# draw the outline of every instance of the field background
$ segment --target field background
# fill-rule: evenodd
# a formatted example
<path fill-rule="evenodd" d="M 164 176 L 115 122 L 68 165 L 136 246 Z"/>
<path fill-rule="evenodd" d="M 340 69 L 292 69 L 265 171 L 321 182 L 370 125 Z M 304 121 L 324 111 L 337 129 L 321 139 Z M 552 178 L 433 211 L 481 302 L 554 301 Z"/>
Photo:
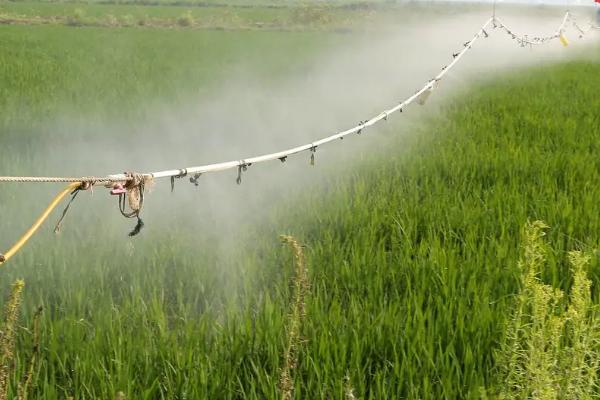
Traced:
<path fill-rule="evenodd" d="M 483 390 L 498 387 L 495 355 L 519 280 L 520 229 L 528 219 L 542 219 L 552 227 L 547 237 L 553 249 L 544 280 L 567 291 L 571 284 L 564 252 L 576 248 L 594 252 L 598 245 L 598 179 L 599 91 L 600 49 L 588 38 L 568 51 L 533 52 L 511 47 L 468 55 L 478 66 L 458 68 L 438 101 L 331 149 L 318 149 L 315 169 L 302 157 L 280 166 L 252 167 L 237 188 L 234 173 L 202 178 L 198 189 L 182 179 L 171 195 L 168 182 L 159 182 L 149 195 L 144 217 L 147 225 L 139 238 L 127 238 L 132 222 L 123 220 L 102 187 L 79 196 L 59 236 L 52 234 L 52 222 L 3 270 L 2 295 L 17 277 L 26 281 L 12 390 L 23 375 L 31 350 L 32 315 L 38 305 L 44 305 L 40 360 L 35 371 L 31 399 L 111 399 L 121 390 L 128 399 L 279 398 L 278 384 L 292 290 L 293 264 L 288 249 L 279 244 L 279 234 L 292 234 L 305 244 L 311 287 L 296 372 L 296 398 L 347 398 L 350 387 L 360 399 L 409 398 L 479 398 Z M 0 2 L 0 131 L 2 174 L 98 174 L 134 168 L 141 171 L 232 159 L 303 142 L 347 126 L 413 92 L 480 26 L 489 10 L 480 7 L 427 5 L 328 6 L 240 7 L 229 1 L 227 7 L 196 7 L 14 2 Z M 0 193 L 0 249 L 8 248 L 58 188 L 52 185 L 4 185 Z M 559 23 L 562 8 L 502 9 L 527 28 L 531 13 L 547 32 Z M 594 257 L 591 270 L 594 301 L 598 301 L 599 261 Z M 529 56 L 546 62 L 526 70 L 509 69 Z M 430 32 L 417 40 L 407 34 L 420 27 Z M 499 74 L 481 74 L 493 65 Z"/>

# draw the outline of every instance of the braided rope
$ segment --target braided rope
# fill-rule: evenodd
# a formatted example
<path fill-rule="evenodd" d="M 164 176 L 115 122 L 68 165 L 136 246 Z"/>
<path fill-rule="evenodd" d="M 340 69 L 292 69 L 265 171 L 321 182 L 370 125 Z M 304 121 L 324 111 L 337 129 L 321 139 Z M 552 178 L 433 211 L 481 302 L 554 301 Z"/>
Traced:
<path fill-rule="evenodd" d="M 113 177 L 109 176 L 103 177 L 81 177 L 77 178 L 73 177 L 49 177 L 5 176 L 0 176 L 0 182 L 30 183 L 71 183 L 82 182 L 95 184 L 96 183 L 108 183 L 129 181 L 134 178 L 124 176 L 122 177 Z"/>

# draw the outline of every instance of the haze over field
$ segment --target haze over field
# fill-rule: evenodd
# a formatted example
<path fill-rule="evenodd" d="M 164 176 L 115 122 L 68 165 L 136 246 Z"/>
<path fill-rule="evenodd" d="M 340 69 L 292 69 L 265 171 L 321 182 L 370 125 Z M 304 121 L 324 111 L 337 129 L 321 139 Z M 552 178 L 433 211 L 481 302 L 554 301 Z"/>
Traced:
<path fill-rule="evenodd" d="M 37 163 L 13 163 L 6 167 L 9 174 L 38 175 L 41 164 L 46 175 L 102 175 L 129 170 L 148 172 L 242 159 L 305 144 L 349 127 L 393 105 L 413 93 L 452 60 L 452 54 L 471 38 L 489 16 L 489 12 L 478 9 L 458 15 L 449 10 L 433 7 L 430 15 L 422 12 L 401 14 L 374 29 L 343 35 L 333 33 L 297 35 L 300 48 L 319 44 L 309 57 L 292 62 L 285 59 L 285 43 L 271 33 L 252 33 L 256 54 L 268 53 L 278 67 L 277 76 L 265 76 L 261 71 L 262 65 L 248 57 L 217 53 L 205 62 L 223 66 L 226 76 L 213 69 L 204 74 L 192 71 L 188 82 L 178 82 L 176 76 L 166 80 L 172 88 L 181 87 L 176 97 L 146 96 L 121 108 L 126 114 L 147 116 L 141 120 L 134 118 L 112 118 L 109 113 L 79 111 L 94 96 L 93 91 L 121 91 L 135 79 L 106 83 L 82 69 L 81 89 L 54 103 L 50 119 L 34 129 L 33 134 L 51 140 L 32 145 L 24 156 Z M 413 135 L 416 127 L 436 115 L 438 107 L 453 103 L 453 93 L 460 93 L 472 86 L 526 66 L 544 65 L 587 56 L 588 46 L 594 43 L 594 32 L 580 41 L 571 27 L 572 46 L 565 48 L 558 43 L 533 49 L 524 49 L 499 30 L 490 32 L 490 38 L 479 41 L 458 66 L 444 80 L 426 107 L 412 106 L 402 115 L 392 117 L 387 125 L 370 128 L 368 134 L 318 148 L 316 168 L 309 168 L 307 154 L 291 157 L 285 165 L 275 163 L 253 166 L 244 174 L 242 186 L 235 185 L 236 170 L 202 176 L 200 187 L 194 188 L 185 179 L 177 182 L 177 195 L 172 195 L 167 180 L 160 180 L 148 196 L 144 217 L 147 231 L 157 233 L 176 220 L 193 231 L 198 224 L 211 226 L 203 231 L 216 236 L 224 249 L 229 248 L 232 235 L 239 226 L 264 219 L 288 190 L 309 190 L 339 164 L 350 164 L 384 147 L 392 135 Z M 113 235 L 121 235 L 132 223 L 122 219 L 100 217 L 114 214 L 114 201 L 103 194 L 90 196 L 84 193 L 70 213 L 88 224 L 100 223 Z M 546 10 L 543 14 L 507 6 L 497 14 L 517 32 L 545 35 L 552 34 L 562 19 L 564 9 Z M 39 210 L 38 199 L 51 197 L 54 187 L 27 186 L 21 189 L 27 200 L 20 199 L 21 205 L 3 224 L 15 230 L 22 230 L 28 215 Z M 148 49 L 135 32 L 131 39 L 120 39 L 120 33 L 108 31 L 109 38 L 95 50 L 139 61 Z M 207 53 L 201 50 L 217 37 L 213 34 L 195 33 L 193 52 L 199 60 Z M 116 66 L 123 75 L 137 76 L 140 65 L 136 63 Z M 18 134 L 5 140 L 5 146 L 16 148 L 23 139 Z M 60 46 L 62 36 L 49 36 L 46 46 Z M 228 49 L 236 39 L 227 32 L 220 36 Z M 100 79 L 113 79 L 112 66 L 108 64 Z M 0 245 L 7 247 L 13 237 L 1 237 Z M 62 235 L 69 238 L 80 233 L 66 229 Z M 65 140 L 69 143 L 69 157 L 63 157 Z M 83 59 L 96 56 L 77 49 Z M 217 73 L 208 87 L 205 80 L 212 73 Z M 52 240 L 52 233 L 49 229 L 43 235 Z M 39 112 L 32 112 L 32 120 L 37 121 Z M 105 103 L 102 109 L 111 110 L 112 104 Z M 146 242 L 143 236 L 136 240 L 137 244 Z M 114 96 L 114 102 L 127 97 Z M 80 44 L 91 39 L 83 36 Z"/>

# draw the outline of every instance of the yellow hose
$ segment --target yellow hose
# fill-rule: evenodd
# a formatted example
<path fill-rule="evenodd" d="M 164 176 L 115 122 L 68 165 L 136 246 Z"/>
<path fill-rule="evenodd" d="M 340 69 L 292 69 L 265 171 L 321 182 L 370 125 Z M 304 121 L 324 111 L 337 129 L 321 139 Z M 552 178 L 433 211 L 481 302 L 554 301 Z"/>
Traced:
<path fill-rule="evenodd" d="M 56 196 L 44 211 L 30 228 L 4 255 L 0 255 L 0 265 L 2 265 L 18 252 L 37 231 L 44 222 L 65 196 L 81 186 L 82 182 L 76 182 L 70 184 L 60 192 Z"/>

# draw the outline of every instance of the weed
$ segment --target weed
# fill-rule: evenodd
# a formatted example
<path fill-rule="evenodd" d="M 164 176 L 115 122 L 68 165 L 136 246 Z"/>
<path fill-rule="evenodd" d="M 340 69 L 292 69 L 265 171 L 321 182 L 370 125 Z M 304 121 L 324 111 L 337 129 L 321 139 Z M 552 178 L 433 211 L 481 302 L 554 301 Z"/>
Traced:
<path fill-rule="evenodd" d="M 300 7 L 294 8 L 290 18 L 293 24 L 308 26 L 309 25 L 325 25 L 330 24 L 333 20 L 332 15 L 327 8 L 322 7 L 306 6 L 302 6 Z"/>
<path fill-rule="evenodd" d="M 115 400 L 125 400 L 127 399 L 125 393 L 121 391 L 118 391 L 115 396 Z"/>
<path fill-rule="evenodd" d="M 521 290 L 517 298 L 502 347 L 499 367 L 501 371 L 500 382 L 500 399 L 521 399 L 525 398 L 548 399 L 592 399 L 597 386 L 597 370 L 600 364 L 600 322 L 598 311 L 591 301 L 591 283 L 585 272 L 591 258 L 578 251 L 569 252 L 569 259 L 573 281 L 568 303 L 564 305 L 565 296 L 562 291 L 542 282 L 540 278 L 544 270 L 547 252 L 543 238 L 546 225 L 538 221 L 527 224 L 524 230 L 524 241 L 523 256 L 519 264 L 521 271 Z"/>
<path fill-rule="evenodd" d="M 113 14 L 109 14 L 105 16 L 104 21 L 106 25 L 113 27 L 115 27 L 119 25 L 119 20 Z"/>
<path fill-rule="evenodd" d="M 0 400 L 7 400 L 9 391 L 9 382 L 11 374 L 14 370 L 15 348 L 15 341 L 17 325 L 21 301 L 22 292 L 24 287 L 24 281 L 18 279 L 12 286 L 11 293 L 4 311 L 4 322 L 2 334 L 0 341 Z"/>
<path fill-rule="evenodd" d="M 182 27 L 189 27 L 193 25 L 195 21 L 191 11 L 188 10 L 177 18 L 177 24 Z"/>
<path fill-rule="evenodd" d="M 146 15 L 142 15 L 144 16 L 140 16 L 137 21 L 138 26 L 147 26 L 149 23 L 149 17 Z"/>
<path fill-rule="evenodd" d="M 357 400 L 356 395 L 355 397 L 354 390 L 349 373 L 348 372 L 344 378 L 344 388 L 345 400 Z"/>
<path fill-rule="evenodd" d="M 84 10 L 80 8 L 76 8 L 71 15 L 67 16 L 67 18 L 65 23 L 69 26 L 81 26 L 85 24 L 85 17 L 86 15 Z"/>
<path fill-rule="evenodd" d="M 40 346 L 40 318 L 44 308 L 40 306 L 35 312 L 33 322 L 32 345 L 32 353 L 27 371 L 23 382 L 19 384 L 18 391 L 18 400 L 26 400 L 28 396 L 30 387 L 31 387 L 37 362 L 39 358 Z"/>
<path fill-rule="evenodd" d="M 121 16 L 121 20 L 120 25 L 126 27 L 131 27 L 136 25 L 136 22 L 133 16 L 128 14 Z"/>
<path fill-rule="evenodd" d="M 301 341 L 301 335 L 302 323 L 306 316 L 306 297 L 310 289 L 304 255 L 303 251 L 301 246 L 295 238 L 291 236 L 281 236 L 283 242 L 289 244 L 294 253 L 295 263 L 294 292 L 295 296 L 286 326 L 287 344 L 283 357 L 283 363 L 280 374 L 279 385 L 282 400 L 291 400 L 293 397 L 294 385 L 294 371 L 298 364 L 298 354 Z"/>

